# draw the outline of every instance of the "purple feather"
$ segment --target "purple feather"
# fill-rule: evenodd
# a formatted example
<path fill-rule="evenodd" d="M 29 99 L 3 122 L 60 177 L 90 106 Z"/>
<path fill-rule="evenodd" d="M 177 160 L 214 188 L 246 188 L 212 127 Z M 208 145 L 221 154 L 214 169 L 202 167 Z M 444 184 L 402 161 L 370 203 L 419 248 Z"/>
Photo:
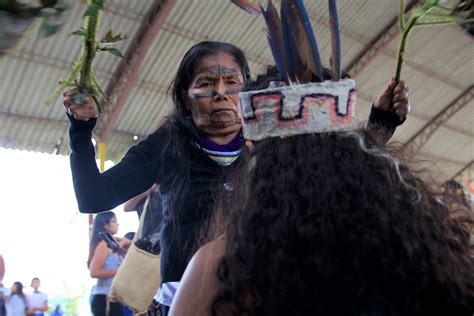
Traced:
<path fill-rule="evenodd" d="M 323 70 L 321 60 L 317 43 L 316 37 L 313 31 L 309 17 L 302 0 L 295 0 L 295 8 L 297 11 L 299 16 L 298 20 L 302 25 L 296 29 L 300 32 L 297 36 L 297 41 L 300 47 L 299 51 L 301 57 L 306 64 L 310 67 L 313 74 L 321 81 L 323 81 Z"/>
<path fill-rule="evenodd" d="M 232 4 L 233 3 L 248 13 L 254 16 L 258 16 L 261 15 L 262 11 L 259 5 L 253 3 L 252 1 L 248 0 L 231 0 Z"/>
<path fill-rule="evenodd" d="M 306 63 L 301 59 L 300 54 L 303 52 L 300 52 L 301 47 L 299 41 L 300 39 L 298 35 L 301 34 L 301 22 L 299 19 L 299 15 L 295 8 L 294 4 L 287 0 L 281 0 L 281 12 L 282 30 L 284 46 L 285 58 L 288 65 L 290 78 L 297 83 L 303 83 L 311 81 L 311 71 Z"/>
<path fill-rule="evenodd" d="M 276 66 L 282 77 L 285 82 L 290 83 L 288 75 L 288 68 L 285 57 L 282 32 L 281 25 L 281 21 L 278 15 L 278 13 L 271 0 L 269 0 L 266 11 L 261 6 L 261 11 L 266 23 L 267 36 L 268 40 L 275 62 Z"/>
<path fill-rule="evenodd" d="M 281 26 L 282 32 L 282 36 L 284 56 L 285 61 L 288 66 L 288 75 L 293 81 L 295 78 L 294 74 L 295 66 L 292 58 L 291 51 L 292 50 L 289 37 L 290 37 L 290 27 L 287 22 L 287 11 L 285 8 L 287 7 L 288 1 L 282 0 L 280 6 Z"/>
<path fill-rule="evenodd" d="M 331 37 L 332 51 L 330 60 L 331 68 L 331 73 L 332 79 L 336 81 L 341 78 L 341 59 L 342 51 L 341 53 L 340 35 L 340 31 L 337 11 L 336 0 L 328 0 L 329 10 L 329 21 L 330 25 Z"/>

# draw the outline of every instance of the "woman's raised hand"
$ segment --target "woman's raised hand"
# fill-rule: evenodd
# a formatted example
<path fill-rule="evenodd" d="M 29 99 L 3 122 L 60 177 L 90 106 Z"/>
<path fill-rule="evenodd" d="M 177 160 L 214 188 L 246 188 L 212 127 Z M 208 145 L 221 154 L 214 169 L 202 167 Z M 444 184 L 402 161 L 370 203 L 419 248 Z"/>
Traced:
<path fill-rule="evenodd" d="M 73 115 L 76 120 L 87 121 L 91 118 L 97 118 L 99 115 L 98 109 L 96 104 L 91 96 L 87 96 L 82 104 L 78 104 L 74 102 L 74 98 L 73 97 L 76 92 L 77 94 L 77 89 L 68 89 L 63 92 L 63 103 L 67 111 L 71 115 Z"/>

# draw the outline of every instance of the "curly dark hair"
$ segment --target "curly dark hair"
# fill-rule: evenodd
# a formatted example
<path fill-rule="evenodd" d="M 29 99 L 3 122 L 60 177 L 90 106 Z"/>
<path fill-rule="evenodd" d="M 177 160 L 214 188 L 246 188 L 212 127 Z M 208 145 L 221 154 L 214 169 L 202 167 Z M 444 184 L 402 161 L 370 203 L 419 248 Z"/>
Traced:
<path fill-rule="evenodd" d="M 474 260 L 468 256 L 467 234 L 464 227 L 448 216 L 448 210 L 436 200 L 434 191 L 391 149 L 384 148 L 370 132 L 361 130 L 352 132 L 302 135 L 289 138 L 271 138 L 259 142 L 252 153 L 243 158 L 242 170 L 237 172 L 234 187 L 241 189 L 233 200 L 221 200 L 217 217 L 222 229 L 213 232 L 226 233 L 226 249 L 217 271 L 220 289 L 212 304 L 212 314 L 255 315 L 471 315 L 474 307 Z"/>

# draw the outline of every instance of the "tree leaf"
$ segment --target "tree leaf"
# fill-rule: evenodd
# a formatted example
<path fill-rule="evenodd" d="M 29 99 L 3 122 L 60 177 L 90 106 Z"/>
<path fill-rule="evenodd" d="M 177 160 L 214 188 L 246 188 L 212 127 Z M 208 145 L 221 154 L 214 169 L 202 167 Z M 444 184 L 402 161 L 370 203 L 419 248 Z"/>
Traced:
<path fill-rule="evenodd" d="M 110 53 L 118 57 L 122 58 L 124 57 L 120 50 L 116 48 L 110 47 L 104 47 L 100 50 L 111 52 Z"/>
<path fill-rule="evenodd" d="M 439 0 L 427 0 L 425 5 L 431 7 L 438 5 L 438 3 L 441 1 Z"/>
<path fill-rule="evenodd" d="M 112 31 L 109 29 L 107 33 L 105 35 L 100 42 L 101 43 L 107 44 L 108 43 L 114 43 L 119 42 L 125 39 L 126 39 L 126 35 L 121 33 L 113 35 Z"/>
<path fill-rule="evenodd" d="M 94 16 L 98 16 L 100 10 L 103 10 L 104 6 L 104 1 L 102 0 L 94 0 L 87 8 L 83 16 L 83 17 Z"/>
<path fill-rule="evenodd" d="M 86 37 L 87 37 L 87 30 L 83 27 L 82 27 L 69 34 L 72 35 Z"/>

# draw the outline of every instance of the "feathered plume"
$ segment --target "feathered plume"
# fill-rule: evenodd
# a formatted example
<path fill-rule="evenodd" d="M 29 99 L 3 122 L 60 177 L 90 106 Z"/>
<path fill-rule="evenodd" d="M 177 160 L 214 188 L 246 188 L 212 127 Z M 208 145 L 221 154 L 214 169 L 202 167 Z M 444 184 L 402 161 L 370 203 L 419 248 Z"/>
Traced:
<path fill-rule="evenodd" d="M 294 32 L 297 44 L 298 45 L 297 50 L 301 58 L 307 67 L 309 67 L 313 75 L 317 77 L 318 81 L 323 81 L 323 69 L 321 63 L 316 37 L 312 29 L 311 22 L 308 15 L 302 0 L 295 0 L 293 8 L 296 18 Z"/>
<path fill-rule="evenodd" d="M 328 0 L 329 10 L 329 20 L 331 35 L 331 39 L 332 49 L 330 61 L 331 69 L 331 76 L 333 80 L 338 81 L 341 77 L 341 62 L 342 56 L 340 40 L 340 31 L 337 11 L 336 0 Z"/>
<path fill-rule="evenodd" d="M 259 10 L 265 19 L 268 39 L 277 68 L 287 83 L 304 83 L 312 81 L 324 81 L 323 70 L 316 38 L 313 32 L 308 14 L 304 5 L 303 0 L 281 0 L 280 17 L 278 17 L 277 11 L 273 5 L 271 0 L 269 0 L 266 11 L 261 5 Z M 333 43 L 333 53 L 331 59 L 331 63 L 333 66 L 333 80 L 339 80 L 341 71 L 341 53 L 339 27 L 336 5 L 336 0 L 329 0 L 330 8 Z M 242 4 L 242 2 L 248 5 L 253 3 L 246 1 L 238 1 L 230 0 L 235 4 L 252 14 L 248 7 Z"/>
<path fill-rule="evenodd" d="M 282 0 L 280 10 L 282 30 L 284 49 L 285 55 L 285 59 L 289 67 L 289 75 L 290 79 L 298 84 L 311 81 L 311 72 L 308 66 L 304 64 L 304 63 L 300 56 L 296 35 L 300 30 L 301 25 L 298 19 L 299 18 L 294 10 L 294 7 L 289 0 Z"/>
<path fill-rule="evenodd" d="M 281 21 L 279 17 L 278 13 L 271 0 L 269 0 L 267 6 L 266 10 L 261 6 L 261 11 L 266 23 L 267 36 L 270 47 L 278 70 L 282 76 L 286 83 L 290 83 L 288 64 L 286 63 L 285 56 L 283 38 L 281 25 Z"/>
<path fill-rule="evenodd" d="M 245 11 L 254 16 L 258 16 L 262 13 L 259 5 L 256 4 L 249 0 L 231 0 L 232 4 L 233 3 Z"/>

